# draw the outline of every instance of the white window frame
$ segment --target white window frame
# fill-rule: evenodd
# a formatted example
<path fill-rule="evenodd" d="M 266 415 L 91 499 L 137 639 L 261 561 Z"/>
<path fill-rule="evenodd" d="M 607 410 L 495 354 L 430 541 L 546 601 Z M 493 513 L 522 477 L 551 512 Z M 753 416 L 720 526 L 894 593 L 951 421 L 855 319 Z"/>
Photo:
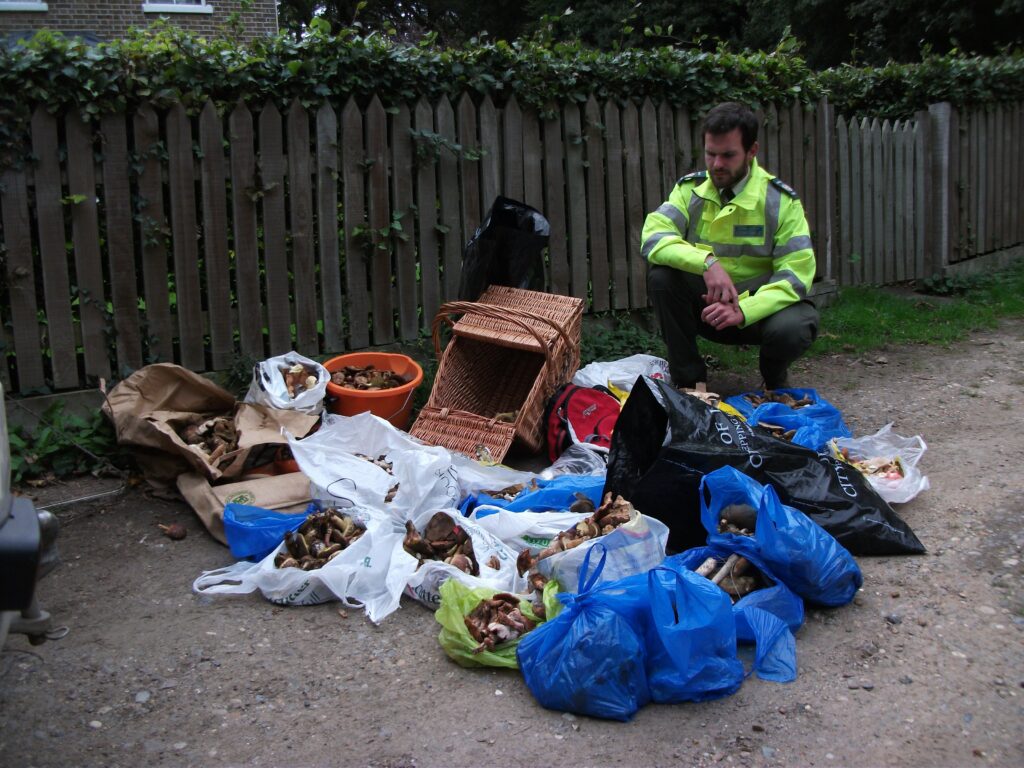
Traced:
<path fill-rule="evenodd" d="M 0 0 L 0 11 L 17 12 L 48 12 L 48 4 L 44 2 L 38 2 L 30 0 L 16 0 L 12 1 L 4 0 Z"/>
<path fill-rule="evenodd" d="M 213 14 L 213 6 L 206 3 L 205 0 L 199 0 L 199 2 L 193 3 L 175 3 L 143 2 L 142 7 L 143 13 L 162 14 Z M 0 4 L 4 1 L 0 0 Z"/>

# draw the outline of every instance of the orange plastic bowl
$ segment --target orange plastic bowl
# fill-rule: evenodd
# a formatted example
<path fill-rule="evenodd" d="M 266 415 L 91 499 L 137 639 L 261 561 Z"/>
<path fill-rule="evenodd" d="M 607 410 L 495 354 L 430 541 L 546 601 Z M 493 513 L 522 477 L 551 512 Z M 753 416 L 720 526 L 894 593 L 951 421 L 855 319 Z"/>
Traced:
<path fill-rule="evenodd" d="M 328 381 L 327 386 L 327 407 L 330 412 L 346 416 L 352 416 L 368 411 L 388 421 L 397 428 L 403 430 L 407 428 L 412 407 L 414 391 L 423 380 L 423 370 L 417 362 L 408 356 L 396 353 L 360 352 L 346 354 L 331 359 L 322 364 L 330 374 L 349 366 L 365 367 L 371 365 L 378 370 L 389 370 L 405 379 L 406 383 L 398 387 L 380 390 L 359 390 L 340 386 Z"/>

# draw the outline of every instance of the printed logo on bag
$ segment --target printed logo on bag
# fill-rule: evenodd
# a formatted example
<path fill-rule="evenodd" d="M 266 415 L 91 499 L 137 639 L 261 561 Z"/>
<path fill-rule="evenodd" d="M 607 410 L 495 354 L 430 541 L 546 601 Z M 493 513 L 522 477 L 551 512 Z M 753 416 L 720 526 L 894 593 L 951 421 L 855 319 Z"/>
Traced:
<path fill-rule="evenodd" d="M 713 425 L 718 432 L 718 436 L 722 443 L 729 446 L 736 445 L 747 453 L 752 468 L 759 468 L 764 462 L 764 457 L 757 451 L 751 448 L 748 438 L 754 434 L 752 429 L 738 418 L 721 413 L 716 413 L 713 417 Z"/>
<path fill-rule="evenodd" d="M 254 493 L 248 490 L 244 490 L 236 493 L 226 499 L 226 503 L 231 503 L 243 505 L 253 505 L 256 499 Z"/>
<path fill-rule="evenodd" d="M 845 469 L 847 465 L 843 462 L 834 459 L 826 453 L 819 453 L 818 457 L 820 461 L 831 469 L 835 475 L 844 493 L 851 498 L 858 498 L 858 492 L 849 475 Z"/>
<path fill-rule="evenodd" d="M 550 537 L 539 537 L 525 535 L 521 536 L 522 542 L 530 546 L 544 548 L 550 545 L 552 538 Z"/>

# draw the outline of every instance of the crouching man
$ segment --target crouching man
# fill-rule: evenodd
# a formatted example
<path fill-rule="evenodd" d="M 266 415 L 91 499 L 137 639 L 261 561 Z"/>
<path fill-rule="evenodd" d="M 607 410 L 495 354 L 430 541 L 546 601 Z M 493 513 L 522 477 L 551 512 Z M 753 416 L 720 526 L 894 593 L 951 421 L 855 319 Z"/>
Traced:
<path fill-rule="evenodd" d="M 665 203 L 647 216 L 642 234 L 642 253 L 649 263 L 648 292 L 668 350 L 669 371 L 676 386 L 691 388 L 707 379 L 706 364 L 698 352 L 697 335 L 718 343 L 760 345 L 760 370 L 766 390 L 788 387 L 788 367 L 807 350 L 817 335 L 818 313 L 807 297 L 817 268 L 803 206 L 792 188 L 760 167 L 756 161 L 758 124 L 756 116 L 745 106 L 729 101 L 713 108 L 705 117 L 703 129 L 706 170 L 689 174 L 680 179 Z"/>

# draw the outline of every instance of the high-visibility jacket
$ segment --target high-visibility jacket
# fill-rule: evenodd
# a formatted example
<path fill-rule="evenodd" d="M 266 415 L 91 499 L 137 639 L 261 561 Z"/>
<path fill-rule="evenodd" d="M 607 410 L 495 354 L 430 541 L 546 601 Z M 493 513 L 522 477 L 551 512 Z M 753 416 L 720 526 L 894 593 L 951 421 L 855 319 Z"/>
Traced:
<path fill-rule="evenodd" d="M 646 217 L 642 233 L 642 255 L 653 265 L 663 265 L 696 274 L 703 274 L 706 257 L 714 253 L 740 293 L 739 306 L 744 315 L 743 328 L 807 297 L 817 269 L 808 225 L 801 202 L 790 187 L 759 167 L 754 159 L 743 190 L 729 204 L 723 204 L 717 189 L 704 171 L 689 174 L 681 178 L 665 203 Z"/>

